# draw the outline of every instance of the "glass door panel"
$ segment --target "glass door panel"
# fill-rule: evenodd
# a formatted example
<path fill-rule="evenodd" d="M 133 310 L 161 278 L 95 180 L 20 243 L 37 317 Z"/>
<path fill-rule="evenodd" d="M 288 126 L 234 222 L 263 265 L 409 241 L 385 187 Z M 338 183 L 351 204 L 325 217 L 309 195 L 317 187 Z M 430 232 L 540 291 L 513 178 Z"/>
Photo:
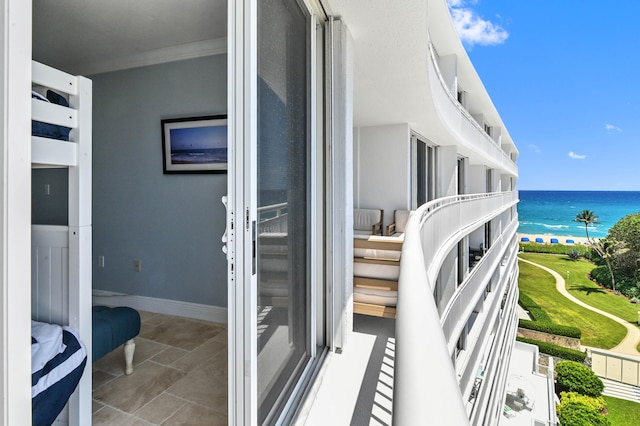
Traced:
<path fill-rule="evenodd" d="M 258 20 L 257 59 L 257 225 L 256 233 L 257 309 L 257 372 L 258 424 L 271 424 L 277 419 L 310 357 L 309 290 L 310 226 L 310 139 L 309 112 L 310 98 L 309 63 L 310 51 L 309 16 L 296 0 L 262 0 L 257 3 Z"/>

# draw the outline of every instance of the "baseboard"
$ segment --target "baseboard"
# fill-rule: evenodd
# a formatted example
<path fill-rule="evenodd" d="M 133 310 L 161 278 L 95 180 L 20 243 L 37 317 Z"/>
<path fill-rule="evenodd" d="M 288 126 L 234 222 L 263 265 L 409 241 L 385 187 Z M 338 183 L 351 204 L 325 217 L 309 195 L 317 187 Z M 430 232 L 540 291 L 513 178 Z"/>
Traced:
<path fill-rule="evenodd" d="M 215 306 L 165 299 L 118 293 L 94 289 L 93 292 L 93 303 L 111 306 L 127 306 L 136 309 L 156 313 L 179 316 L 227 324 L 227 308 Z"/>

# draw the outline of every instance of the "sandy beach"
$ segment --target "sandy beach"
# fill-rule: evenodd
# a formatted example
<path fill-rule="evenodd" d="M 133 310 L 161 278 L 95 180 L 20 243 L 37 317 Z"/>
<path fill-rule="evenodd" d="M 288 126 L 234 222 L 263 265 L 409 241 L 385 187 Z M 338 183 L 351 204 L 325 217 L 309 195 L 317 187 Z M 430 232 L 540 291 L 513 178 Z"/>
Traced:
<path fill-rule="evenodd" d="M 543 243 L 550 244 L 552 238 L 556 239 L 559 244 L 570 244 L 572 243 L 567 243 L 567 240 L 571 240 L 575 243 L 572 244 L 579 244 L 585 245 L 589 243 L 588 242 L 585 236 L 559 236 L 543 234 L 530 234 L 518 233 L 518 242 L 522 242 L 522 238 L 528 238 L 530 242 L 536 242 L 536 238 L 542 238 Z"/>

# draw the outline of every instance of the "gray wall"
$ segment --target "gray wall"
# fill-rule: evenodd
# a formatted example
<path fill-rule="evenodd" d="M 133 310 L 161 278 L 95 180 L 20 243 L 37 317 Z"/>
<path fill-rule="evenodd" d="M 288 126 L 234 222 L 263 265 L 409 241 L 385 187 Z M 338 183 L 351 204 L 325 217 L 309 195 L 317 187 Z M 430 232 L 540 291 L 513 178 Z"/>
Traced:
<path fill-rule="evenodd" d="M 211 57 L 195 59 L 91 76 L 94 90 L 93 139 L 93 287 L 97 289 L 225 307 L 227 303 L 226 274 L 226 261 L 221 249 L 221 239 L 225 224 L 225 210 L 219 199 L 226 193 L 227 174 L 182 174 L 164 175 L 162 166 L 161 119 L 226 114 L 226 54 Z M 142 272 L 134 271 L 134 259 L 142 260 Z M 97 260 L 100 255 L 105 256 L 105 267 L 98 267 Z"/>
<path fill-rule="evenodd" d="M 32 224 L 60 225 L 68 225 L 68 169 L 32 169 Z"/>

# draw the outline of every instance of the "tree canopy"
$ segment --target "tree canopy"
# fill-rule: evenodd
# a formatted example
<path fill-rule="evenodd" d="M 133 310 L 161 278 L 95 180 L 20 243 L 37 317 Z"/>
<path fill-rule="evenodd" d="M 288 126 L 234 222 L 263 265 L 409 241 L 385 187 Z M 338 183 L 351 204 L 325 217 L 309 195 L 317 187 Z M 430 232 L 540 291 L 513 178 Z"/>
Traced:
<path fill-rule="evenodd" d="M 629 249 L 640 252 L 640 211 L 639 213 L 629 214 L 618 221 L 609 231 L 609 235 L 619 241 L 624 241 Z"/>
<path fill-rule="evenodd" d="M 588 226 L 593 224 L 600 223 L 596 221 L 600 216 L 595 215 L 593 211 L 589 210 L 584 210 L 576 215 L 576 219 L 573 221 L 585 223 L 585 230 L 587 239 L 589 242 L 591 241 L 588 232 Z"/>
<path fill-rule="evenodd" d="M 590 273 L 591 277 L 603 285 L 621 293 L 636 303 L 640 303 L 640 212 L 625 216 L 610 228 L 607 237 L 599 240 L 591 241 L 591 260 L 601 265 L 607 265 L 594 268 Z"/>

